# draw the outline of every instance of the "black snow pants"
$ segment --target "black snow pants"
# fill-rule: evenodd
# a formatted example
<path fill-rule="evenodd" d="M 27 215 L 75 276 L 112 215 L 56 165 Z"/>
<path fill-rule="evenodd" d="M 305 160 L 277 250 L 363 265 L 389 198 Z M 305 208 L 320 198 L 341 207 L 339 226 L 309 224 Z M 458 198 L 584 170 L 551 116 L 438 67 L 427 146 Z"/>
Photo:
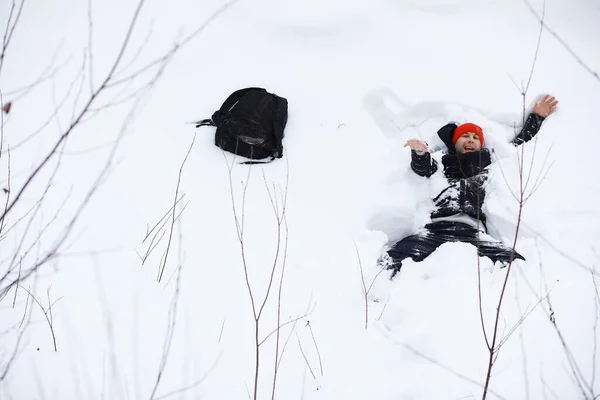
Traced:
<path fill-rule="evenodd" d="M 525 260 L 524 257 L 501 242 L 497 240 L 490 240 L 490 237 L 484 234 L 481 238 L 479 231 L 475 228 L 467 224 L 457 222 L 445 221 L 431 223 L 424 226 L 424 229 L 418 233 L 402 239 L 393 245 L 387 252 L 392 261 L 386 268 L 395 270 L 394 274 L 400 270 L 402 261 L 407 258 L 411 258 L 417 262 L 422 261 L 444 243 L 449 242 L 463 242 L 478 246 L 478 254 L 482 257 L 488 257 L 494 262 L 499 261 L 509 263 L 513 258 L 518 259 Z"/>

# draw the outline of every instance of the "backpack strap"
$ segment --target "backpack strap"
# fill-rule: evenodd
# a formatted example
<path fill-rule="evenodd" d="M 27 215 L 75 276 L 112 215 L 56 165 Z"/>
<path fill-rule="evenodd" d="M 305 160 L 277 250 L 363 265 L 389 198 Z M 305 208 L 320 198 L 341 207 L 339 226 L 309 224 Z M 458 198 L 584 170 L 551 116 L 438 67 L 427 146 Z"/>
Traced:
<path fill-rule="evenodd" d="M 196 128 L 203 126 L 217 126 L 213 123 L 212 119 L 205 119 L 197 122 L 195 122 L 196 126 Z"/>
<path fill-rule="evenodd" d="M 271 159 L 266 161 L 248 161 L 237 163 L 240 164 L 245 165 L 262 164 L 270 163 L 275 160 L 275 156 L 271 156 Z"/>

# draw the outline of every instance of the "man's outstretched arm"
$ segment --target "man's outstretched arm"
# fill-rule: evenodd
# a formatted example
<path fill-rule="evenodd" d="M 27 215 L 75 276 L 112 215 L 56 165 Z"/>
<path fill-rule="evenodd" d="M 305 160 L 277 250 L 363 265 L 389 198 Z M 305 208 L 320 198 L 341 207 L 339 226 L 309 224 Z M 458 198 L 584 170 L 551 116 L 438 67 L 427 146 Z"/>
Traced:
<path fill-rule="evenodd" d="M 438 166 L 437 161 L 431 158 L 431 154 L 428 152 L 418 152 L 412 149 L 411 154 L 411 167 L 414 172 L 419 175 L 425 177 L 429 177 L 434 174 L 437 170 Z"/>
<path fill-rule="evenodd" d="M 517 146 L 529 141 L 538 133 L 545 118 L 554 112 L 558 102 L 553 96 L 545 95 L 542 100 L 536 103 L 534 107 L 533 112 L 529 114 L 525 123 L 521 131 L 511 142 L 513 145 Z"/>
<path fill-rule="evenodd" d="M 426 143 L 418 139 L 410 139 L 405 143 L 404 147 L 411 147 L 411 167 L 416 174 L 425 177 L 429 177 L 437 171 L 437 162 L 431 158 L 431 153 L 433 150 L 429 149 Z"/>

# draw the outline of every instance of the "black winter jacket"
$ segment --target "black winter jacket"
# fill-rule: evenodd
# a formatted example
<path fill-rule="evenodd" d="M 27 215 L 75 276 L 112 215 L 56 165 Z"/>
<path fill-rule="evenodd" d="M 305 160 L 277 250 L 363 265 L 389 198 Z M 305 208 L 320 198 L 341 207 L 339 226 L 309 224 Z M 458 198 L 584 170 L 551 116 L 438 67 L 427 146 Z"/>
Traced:
<path fill-rule="evenodd" d="M 491 157 L 488 148 L 477 152 L 457 154 L 451 141 L 452 135 L 458 125 L 452 123 L 444 126 L 438 131 L 438 135 L 448 148 L 448 152 L 442 158 L 445 176 L 450 184 L 433 199 L 435 206 L 430 218 L 435 218 L 451 216 L 462 212 L 482 222 L 485 228 L 486 217 L 482 210 L 482 206 L 485 198 L 485 185 L 488 175 L 488 168 L 491 163 Z M 428 178 L 438 170 L 438 164 L 427 151 L 421 155 L 412 149 L 411 156 L 411 167 L 416 174 Z M 530 140 L 536 135 L 540 128 L 544 118 L 534 113 L 530 113 L 521 132 L 510 142 L 517 146 Z"/>

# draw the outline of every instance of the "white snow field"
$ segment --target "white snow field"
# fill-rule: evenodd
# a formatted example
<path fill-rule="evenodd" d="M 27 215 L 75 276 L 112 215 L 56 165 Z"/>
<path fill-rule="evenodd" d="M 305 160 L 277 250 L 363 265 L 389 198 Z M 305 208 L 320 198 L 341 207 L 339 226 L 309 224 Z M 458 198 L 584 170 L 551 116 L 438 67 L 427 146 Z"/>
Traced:
<path fill-rule="evenodd" d="M 146 1 L 126 0 L 2 1 L 0 5 L 4 50 L 0 65 L 1 105 L 12 104 L 2 115 L 0 264 L 0 399 L 407 399 L 596 399 L 600 394 L 600 185 L 599 173 L 600 52 L 600 2 L 593 0 L 419 0 L 260 0 Z M 376 261 L 388 245 L 415 232 L 428 221 L 433 198 L 445 185 L 441 171 L 428 180 L 410 170 L 410 150 L 402 146 L 409 137 L 422 138 L 443 154 L 436 130 L 449 121 L 478 123 L 484 128 L 487 147 L 494 150 L 485 206 L 490 234 L 512 246 L 519 217 L 519 159 L 523 159 L 524 204 L 515 248 L 527 259 L 505 268 L 477 255 L 474 245 L 447 242 L 423 262 L 405 261 L 398 276 L 381 270 Z M 214 145 L 214 128 L 196 128 L 190 122 L 209 117 L 235 89 L 260 86 L 290 101 L 282 160 L 250 166 Z M 534 140 L 518 148 L 508 145 L 528 109 L 546 92 L 561 102 Z M 486 385 L 494 334 L 491 376 Z M 498 316 L 497 309 L 505 280 L 506 287 Z"/>

